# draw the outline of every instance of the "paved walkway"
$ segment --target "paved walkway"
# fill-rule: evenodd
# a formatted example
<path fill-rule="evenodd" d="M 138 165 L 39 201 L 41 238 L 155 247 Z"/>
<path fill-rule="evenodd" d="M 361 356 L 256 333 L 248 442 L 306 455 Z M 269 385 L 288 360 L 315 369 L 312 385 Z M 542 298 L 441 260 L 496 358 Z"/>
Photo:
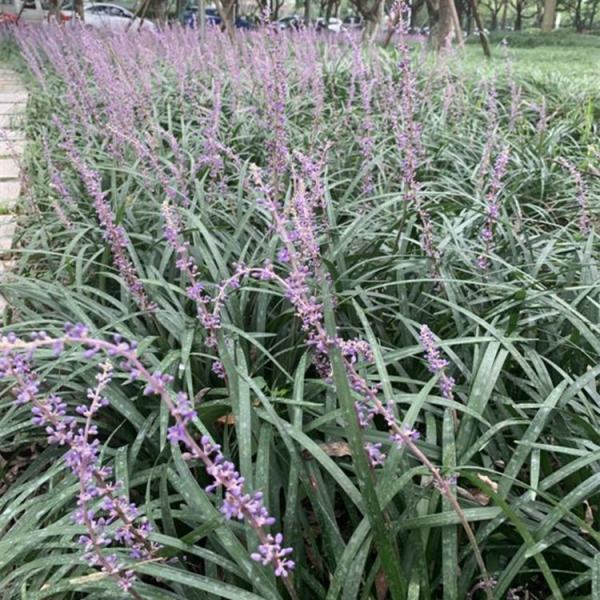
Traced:
<path fill-rule="evenodd" d="M 23 117 L 27 100 L 27 93 L 18 75 L 12 70 L 0 68 L 0 292 L 2 287 L 2 283 L 10 266 L 10 252 L 12 248 L 16 222 L 15 217 L 16 204 L 20 194 L 21 184 L 19 176 L 20 170 L 20 161 L 24 148 L 24 135 L 20 128 L 20 121 Z M 0 315 L 6 306 L 6 302 L 0 293 Z"/>

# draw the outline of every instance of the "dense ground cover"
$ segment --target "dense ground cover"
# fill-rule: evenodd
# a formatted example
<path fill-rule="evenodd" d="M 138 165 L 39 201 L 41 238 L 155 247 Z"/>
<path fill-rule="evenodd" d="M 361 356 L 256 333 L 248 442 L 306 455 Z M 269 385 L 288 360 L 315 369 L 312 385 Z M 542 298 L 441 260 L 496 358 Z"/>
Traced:
<path fill-rule="evenodd" d="M 290 36 L 258 31 L 232 42 L 216 32 L 200 42 L 192 31 L 108 38 L 86 30 L 21 33 L 20 47 L 35 79 L 28 119 L 27 183 L 14 276 L 1 290 L 11 302 L 0 344 L 3 399 L 0 426 L 6 483 L 0 503 L 0 589 L 5 598 L 405 598 L 599 598 L 598 519 L 599 464 L 598 209 L 597 90 L 587 81 L 515 75 L 511 59 L 475 68 L 452 53 L 434 63 L 420 48 L 362 51 L 344 38 L 325 42 L 308 31 Z"/>

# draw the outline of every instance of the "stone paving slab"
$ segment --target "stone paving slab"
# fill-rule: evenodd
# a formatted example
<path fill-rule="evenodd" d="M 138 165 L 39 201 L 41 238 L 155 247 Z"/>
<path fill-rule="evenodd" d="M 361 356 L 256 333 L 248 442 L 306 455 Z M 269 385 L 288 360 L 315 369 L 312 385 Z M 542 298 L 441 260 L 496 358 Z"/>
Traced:
<path fill-rule="evenodd" d="M 4 253 L 12 248 L 12 240 L 14 236 L 16 225 L 16 218 L 12 215 L 0 215 L 0 252 Z"/>
<path fill-rule="evenodd" d="M 21 185 L 20 180 L 7 180 L 5 181 L 0 181 L 0 211 L 5 212 L 14 209 L 17 201 L 20 195 Z"/>
<path fill-rule="evenodd" d="M 19 179 L 20 167 L 19 161 L 15 158 L 12 158 L 0 158 L 0 180 L 6 180 Z"/>
<path fill-rule="evenodd" d="M 13 114 L 0 114 L 0 128 L 15 128 L 20 127 L 23 123 L 23 115 L 16 114 L 12 113 Z"/>
<path fill-rule="evenodd" d="M 16 99 L 9 99 L 8 102 L 23 102 L 26 100 L 20 96 L 21 92 L 20 86 L 13 84 L 0 81 L 0 95 L 8 95 L 15 96 Z"/>
<path fill-rule="evenodd" d="M 25 147 L 25 141 L 5 141 L 0 138 L 0 158 L 9 157 L 18 157 L 22 155 L 24 151 Z"/>
<path fill-rule="evenodd" d="M 19 115 L 24 114 L 26 107 L 26 102 L 4 102 L 0 104 L 0 115 L 11 114 L 17 114 Z"/>
<path fill-rule="evenodd" d="M 4 129 L 0 129 L 0 141 L 25 141 L 25 136 L 24 132 L 20 130 Z"/>
<path fill-rule="evenodd" d="M 0 103 L 15 103 L 26 102 L 28 98 L 28 93 L 23 91 L 8 91 L 4 92 L 0 90 Z"/>

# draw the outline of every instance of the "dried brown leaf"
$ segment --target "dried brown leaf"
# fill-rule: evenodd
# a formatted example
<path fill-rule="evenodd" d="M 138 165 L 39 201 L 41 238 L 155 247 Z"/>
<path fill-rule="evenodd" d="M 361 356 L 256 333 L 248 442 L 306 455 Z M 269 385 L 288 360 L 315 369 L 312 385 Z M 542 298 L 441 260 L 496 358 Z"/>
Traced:
<path fill-rule="evenodd" d="M 319 447 L 329 456 L 334 457 L 338 457 L 351 456 L 351 450 L 349 445 L 345 442 L 330 442 L 319 444 Z"/>
<path fill-rule="evenodd" d="M 325 452 L 328 456 L 333 457 L 340 457 L 351 456 L 351 450 L 349 446 L 346 442 L 339 441 L 335 442 L 328 442 L 319 444 L 319 448 Z M 303 450 L 303 456 L 307 459 L 312 459 L 312 455 L 307 450 Z"/>
<path fill-rule="evenodd" d="M 489 478 L 488 476 L 484 475 L 478 473 L 477 476 L 481 481 L 490 486 L 490 488 L 495 492 L 499 491 L 498 490 L 498 484 Z"/>
<path fill-rule="evenodd" d="M 231 413 L 218 417 L 217 422 L 226 425 L 234 425 L 236 422 L 235 416 Z"/>

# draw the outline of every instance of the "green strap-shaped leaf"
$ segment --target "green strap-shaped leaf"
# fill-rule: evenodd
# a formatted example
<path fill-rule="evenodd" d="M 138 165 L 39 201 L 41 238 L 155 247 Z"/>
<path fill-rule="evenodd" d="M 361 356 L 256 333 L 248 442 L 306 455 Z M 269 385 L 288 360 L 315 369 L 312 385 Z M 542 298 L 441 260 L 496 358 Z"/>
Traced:
<path fill-rule="evenodd" d="M 458 600 L 458 577 L 459 573 L 458 564 L 458 541 L 457 526 L 450 525 L 442 528 L 442 564 L 443 596 L 444 600 Z M 454 434 L 454 419 L 452 414 L 447 408 L 444 413 L 442 438 L 443 446 L 443 466 L 446 473 L 451 473 L 456 467 L 456 454 Z M 451 511 L 452 507 L 449 501 L 443 497 L 442 504 L 445 511 Z"/>
<path fill-rule="evenodd" d="M 500 342 L 493 342 L 488 345 L 480 363 L 479 368 L 475 376 L 469 393 L 468 406 L 474 411 L 482 415 L 490 398 L 508 354 L 507 350 L 501 349 Z M 456 442 L 457 454 L 462 465 L 462 457 L 471 443 L 477 422 L 472 418 L 463 414 Z"/>
<path fill-rule="evenodd" d="M 548 418 L 560 399 L 564 391 L 567 383 L 563 381 L 558 387 L 554 389 L 537 412 L 513 453 L 509 462 L 504 470 L 503 477 L 499 485 L 499 493 L 506 499 L 514 482 L 527 457 L 531 450 L 530 444 L 535 442 L 543 430 Z"/>
<path fill-rule="evenodd" d="M 375 542 L 389 588 L 391 596 L 394 600 L 401 600 L 406 596 L 407 585 L 405 577 L 401 570 L 399 554 L 395 541 L 389 534 L 390 527 L 380 507 L 373 479 L 364 448 L 364 438 L 358 422 L 354 400 L 339 348 L 332 346 L 329 353 L 332 366 L 336 394 L 344 415 L 348 441 L 351 448 L 354 468 L 360 484 L 366 514 L 370 519 Z M 331 339 L 336 339 L 336 326 L 330 299 L 327 291 L 325 291 L 325 319 L 327 332 Z"/>

